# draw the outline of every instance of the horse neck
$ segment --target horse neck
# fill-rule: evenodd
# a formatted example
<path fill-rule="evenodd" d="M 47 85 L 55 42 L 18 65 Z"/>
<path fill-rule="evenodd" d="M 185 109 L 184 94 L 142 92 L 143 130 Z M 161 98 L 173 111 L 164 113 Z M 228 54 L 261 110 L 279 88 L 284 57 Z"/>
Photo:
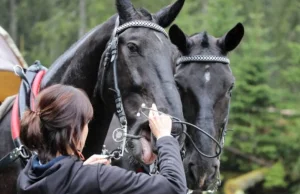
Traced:
<path fill-rule="evenodd" d="M 51 85 L 58 83 L 69 85 L 80 88 L 86 92 L 90 99 L 93 97 L 93 93 L 98 77 L 98 73 L 100 61 L 102 55 L 105 49 L 106 45 L 109 40 L 115 25 L 116 14 L 104 23 L 96 27 L 89 32 L 72 46 L 51 65 L 41 84 L 41 89 Z"/>
<path fill-rule="evenodd" d="M 80 88 L 86 92 L 93 105 L 94 111 L 94 116 L 89 125 L 89 133 L 84 151 L 85 156 L 87 157 L 94 153 L 100 153 L 106 136 L 113 113 L 112 110 L 105 110 L 105 106 L 100 98 L 95 98 L 93 94 L 98 78 L 99 80 L 98 74 L 101 57 L 109 40 L 115 25 L 116 14 L 104 23 L 96 27 L 89 32 L 69 49 L 52 64 L 47 73 L 43 79 L 41 86 L 42 89 L 48 86 L 58 83 L 69 85 Z"/>

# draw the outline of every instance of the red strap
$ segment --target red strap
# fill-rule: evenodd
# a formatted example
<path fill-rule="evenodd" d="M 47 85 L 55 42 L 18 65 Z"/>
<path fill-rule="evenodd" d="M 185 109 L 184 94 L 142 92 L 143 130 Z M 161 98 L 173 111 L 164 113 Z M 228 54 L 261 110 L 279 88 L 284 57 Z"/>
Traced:
<path fill-rule="evenodd" d="M 35 110 L 35 100 L 34 96 L 36 96 L 37 96 L 38 92 L 39 94 L 40 86 L 42 79 L 46 72 L 45 70 L 38 72 L 38 74 L 36 76 L 32 85 L 32 93 L 35 95 L 33 96 L 32 94 L 31 96 L 30 102 L 31 104 L 31 109 L 34 110 Z"/>
<path fill-rule="evenodd" d="M 144 170 L 141 166 L 141 168 L 138 168 L 136 171 L 136 173 L 140 173 L 145 171 Z"/>
<path fill-rule="evenodd" d="M 18 107 L 19 109 L 18 102 L 18 96 L 17 96 L 14 102 L 12 111 L 11 120 L 11 129 L 12 139 L 14 140 L 20 136 L 20 127 L 19 112 Z"/>
<path fill-rule="evenodd" d="M 17 96 L 14 102 L 12 111 L 11 122 L 11 132 L 13 140 L 19 138 L 20 134 L 20 123 L 19 106 L 18 96 Z M 32 85 L 32 93 L 35 95 L 33 96 L 32 94 L 30 98 L 31 108 L 33 110 L 35 110 L 34 104 L 35 99 L 34 96 L 37 96 L 38 93 L 40 89 L 40 86 L 42 79 L 46 72 L 45 70 L 42 71 L 38 72 L 36 76 Z"/>

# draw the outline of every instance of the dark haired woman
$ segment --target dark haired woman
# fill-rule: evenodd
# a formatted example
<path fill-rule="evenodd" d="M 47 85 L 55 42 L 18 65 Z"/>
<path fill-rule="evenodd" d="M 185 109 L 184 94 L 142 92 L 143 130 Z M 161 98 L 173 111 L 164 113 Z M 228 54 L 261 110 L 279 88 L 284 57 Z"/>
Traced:
<path fill-rule="evenodd" d="M 170 135 L 172 124 L 170 117 L 163 115 L 159 115 L 154 111 L 150 111 L 149 116 L 149 120 L 151 131 L 157 139 L 158 154 L 158 158 L 160 169 L 160 174 L 152 176 L 142 173 L 136 173 L 119 168 L 106 165 L 110 162 L 98 155 L 93 156 L 84 162 L 81 154 L 88 132 L 88 122 L 92 119 L 93 111 L 92 107 L 88 98 L 82 91 L 71 86 L 58 85 L 54 85 L 42 91 L 38 96 L 37 100 L 36 111 L 29 111 L 25 112 L 21 125 L 21 140 L 29 149 L 37 151 L 38 156 L 33 156 L 26 166 L 19 175 L 18 182 L 18 193 L 21 194 L 86 194 L 135 194 L 139 193 L 144 194 L 170 194 L 175 193 L 186 194 L 187 190 L 185 177 L 180 155 L 178 142 Z M 152 109 L 157 109 L 154 104 Z"/>

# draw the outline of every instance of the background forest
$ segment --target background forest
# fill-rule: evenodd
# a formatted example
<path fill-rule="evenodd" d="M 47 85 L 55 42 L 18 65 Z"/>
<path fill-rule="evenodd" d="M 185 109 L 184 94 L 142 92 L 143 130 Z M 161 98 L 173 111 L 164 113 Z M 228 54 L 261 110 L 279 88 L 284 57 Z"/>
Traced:
<path fill-rule="evenodd" d="M 185 6 L 175 22 L 189 35 L 206 30 L 210 34 L 218 37 L 224 34 L 238 22 L 242 22 L 245 27 L 245 36 L 239 47 L 230 56 L 232 69 L 236 78 L 236 83 L 233 95 L 230 119 L 225 151 L 222 156 L 222 175 L 223 183 L 219 193 L 250 193 L 277 193 L 300 194 L 300 104 L 298 99 L 300 92 L 300 0 L 186 0 Z M 9 32 L 20 49 L 28 64 L 32 63 L 37 59 L 48 66 L 80 37 L 87 31 L 106 20 L 115 13 L 114 0 L 0 0 L 0 25 Z M 145 7 L 153 13 L 174 0 L 131 0 L 136 7 Z"/>

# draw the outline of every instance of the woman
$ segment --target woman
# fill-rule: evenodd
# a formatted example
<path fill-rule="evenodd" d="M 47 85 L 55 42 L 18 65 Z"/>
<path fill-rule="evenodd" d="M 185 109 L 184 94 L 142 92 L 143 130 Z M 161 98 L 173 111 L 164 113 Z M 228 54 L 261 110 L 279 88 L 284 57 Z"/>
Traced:
<path fill-rule="evenodd" d="M 150 111 L 149 116 L 149 124 L 153 135 L 157 138 L 158 158 L 160 169 L 160 174 L 152 176 L 142 173 L 136 173 L 116 167 L 108 166 L 109 162 L 100 155 L 95 155 L 84 162 L 81 153 L 85 143 L 88 132 L 88 123 L 92 118 L 93 114 L 93 110 L 89 100 L 82 91 L 71 86 L 58 85 L 54 85 L 42 91 L 39 95 L 37 99 L 36 111 L 30 111 L 25 112 L 21 125 L 21 140 L 28 148 L 38 152 L 38 156 L 33 156 L 26 166 L 19 175 L 18 182 L 18 190 L 19 194 L 42 194 L 46 193 L 51 194 L 115 194 L 135 194 L 139 193 L 152 194 L 156 194 L 187 193 L 186 182 L 180 155 L 178 142 L 170 135 L 172 123 L 170 117 L 163 115 L 159 115 L 154 111 Z M 151 108 L 156 109 L 155 104 Z"/>

